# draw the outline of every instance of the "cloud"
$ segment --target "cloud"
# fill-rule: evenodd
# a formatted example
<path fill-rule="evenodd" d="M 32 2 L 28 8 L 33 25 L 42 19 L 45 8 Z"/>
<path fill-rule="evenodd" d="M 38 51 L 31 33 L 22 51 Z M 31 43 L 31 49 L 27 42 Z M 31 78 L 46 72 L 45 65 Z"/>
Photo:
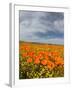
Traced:
<path fill-rule="evenodd" d="M 56 38 L 64 38 L 64 37 L 63 33 L 61 33 L 53 31 L 48 31 L 44 33 L 42 32 L 37 32 L 36 31 L 35 36 L 42 38 L 46 38 L 45 39 L 47 38 L 49 39 Z"/>
<path fill-rule="evenodd" d="M 60 12 L 47 12 L 33 11 L 25 11 L 21 10 L 19 13 L 19 17 L 20 29 L 20 40 L 27 41 L 36 42 L 40 42 L 45 43 L 43 42 L 48 43 L 54 43 L 63 44 L 64 40 L 64 14 Z"/>

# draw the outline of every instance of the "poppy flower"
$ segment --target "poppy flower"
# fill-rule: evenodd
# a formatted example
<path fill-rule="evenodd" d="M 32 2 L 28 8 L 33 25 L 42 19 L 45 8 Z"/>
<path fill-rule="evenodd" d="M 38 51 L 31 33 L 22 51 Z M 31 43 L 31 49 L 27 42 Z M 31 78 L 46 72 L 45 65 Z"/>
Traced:
<path fill-rule="evenodd" d="M 27 54 L 31 57 L 33 57 L 34 53 L 35 52 L 30 52 Z"/>
<path fill-rule="evenodd" d="M 51 65 L 47 65 L 48 69 L 52 69 L 52 66 Z"/>
<path fill-rule="evenodd" d="M 39 64 L 40 62 L 39 58 L 38 58 L 34 60 L 34 64 Z"/>
<path fill-rule="evenodd" d="M 53 68 L 55 67 L 55 64 L 53 62 L 49 61 L 48 61 L 47 65 L 49 69 L 50 67 Z"/>
<path fill-rule="evenodd" d="M 63 65 L 65 63 L 62 61 L 56 61 L 55 64 L 58 65 Z"/>
<path fill-rule="evenodd" d="M 22 56 L 22 57 L 26 57 L 27 55 L 27 53 L 23 53 Z"/>
<path fill-rule="evenodd" d="M 42 60 L 41 63 L 42 65 L 46 65 L 47 64 L 47 60 Z"/>
<path fill-rule="evenodd" d="M 32 58 L 28 58 L 27 61 L 29 63 L 33 62 L 32 61 Z"/>

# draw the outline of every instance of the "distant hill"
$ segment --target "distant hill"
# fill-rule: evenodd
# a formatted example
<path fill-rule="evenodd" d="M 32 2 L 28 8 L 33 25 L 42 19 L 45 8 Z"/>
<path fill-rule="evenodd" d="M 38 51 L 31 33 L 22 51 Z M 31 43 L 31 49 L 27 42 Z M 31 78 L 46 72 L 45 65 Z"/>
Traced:
<path fill-rule="evenodd" d="M 54 45 L 63 46 L 65 45 L 57 44 L 47 43 L 35 42 L 30 42 L 22 41 L 18 41 L 21 43 L 30 43 L 35 44 L 39 44 L 43 45 L 41 44 L 48 45 Z"/>

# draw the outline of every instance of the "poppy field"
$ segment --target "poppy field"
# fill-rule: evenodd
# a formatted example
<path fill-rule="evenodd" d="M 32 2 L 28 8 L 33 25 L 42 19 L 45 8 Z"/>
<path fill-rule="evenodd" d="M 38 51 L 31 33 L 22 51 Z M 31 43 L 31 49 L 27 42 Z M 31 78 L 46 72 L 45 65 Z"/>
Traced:
<path fill-rule="evenodd" d="M 51 78 L 60 77 L 64 77 L 64 46 L 62 45 L 44 44 L 40 43 L 36 43 L 24 42 L 20 41 L 19 44 L 19 79 L 26 79 L 41 78 Z"/>

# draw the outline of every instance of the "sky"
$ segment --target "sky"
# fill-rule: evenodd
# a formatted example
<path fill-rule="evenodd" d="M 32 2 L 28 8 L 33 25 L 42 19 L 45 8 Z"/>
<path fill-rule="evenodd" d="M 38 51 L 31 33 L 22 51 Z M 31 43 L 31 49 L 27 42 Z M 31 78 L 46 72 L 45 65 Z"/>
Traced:
<path fill-rule="evenodd" d="M 21 41 L 32 42 L 46 43 L 53 44 L 64 44 L 64 13 L 62 12 L 51 12 L 37 11 L 30 11 L 20 10 L 19 13 L 19 25 L 20 31 L 19 29 L 20 33 L 19 31 L 20 35 L 20 39 Z"/>

